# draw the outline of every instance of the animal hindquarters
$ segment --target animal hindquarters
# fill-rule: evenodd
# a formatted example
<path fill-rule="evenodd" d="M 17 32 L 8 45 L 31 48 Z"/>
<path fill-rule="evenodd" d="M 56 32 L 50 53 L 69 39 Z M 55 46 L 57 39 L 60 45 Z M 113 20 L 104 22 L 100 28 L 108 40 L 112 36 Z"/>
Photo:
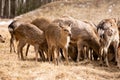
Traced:
<path fill-rule="evenodd" d="M 12 48 L 15 53 L 16 51 L 15 50 L 14 41 L 15 37 L 14 39 L 14 29 L 18 26 L 14 24 L 17 22 L 15 21 L 17 20 L 13 21 L 8 27 L 8 30 L 10 34 L 11 38 L 10 39 L 10 52 L 12 52 Z"/>
<path fill-rule="evenodd" d="M 10 44 L 10 51 L 11 53 L 13 49 L 14 52 L 16 52 L 15 49 L 14 41 L 14 37 L 11 33 Z"/>

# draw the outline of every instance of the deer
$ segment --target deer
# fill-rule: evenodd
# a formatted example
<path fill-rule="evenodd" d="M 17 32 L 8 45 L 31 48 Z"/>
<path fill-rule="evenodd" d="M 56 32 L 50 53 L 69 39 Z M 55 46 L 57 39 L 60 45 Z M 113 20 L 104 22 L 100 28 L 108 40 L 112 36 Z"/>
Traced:
<path fill-rule="evenodd" d="M 74 50 L 78 53 L 74 54 L 74 51 L 73 54 L 77 56 L 78 57 L 76 57 L 71 54 L 69 55 L 72 55 L 75 61 L 75 58 L 77 58 L 76 61 L 78 62 L 83 59 L 81 55 L 82 54 L 81 50 L 82 51 L 84 46 L 87 45 L 87 46 L 92 48 L 97 54 L 100 58 L 102 56 L 98 53 L 100 53 L 100 50 L 99 50 L 101 46 L 100 45 L 100 37 L 99 37 L 97 32 L 97 28 L 89 23 L 89 24 L 83 21 L 81 21 L 72 17 L 68 16 L 63 16 L 59 18 L 58 17 L 55 21 L 54 19 L 54 22 L 59 23 L 67 24 L 71 24 L 71 38 L 70 43 L 74 45 L 71 46 L 77 46 L 77 50 Z"/>
<path fill-rule="evenodd" d="M 61 48 L 65 56 L 66 64 L 68 64 L 68 48 L 70 40 L 71 33 L 71 29 L 70 25 L 65 25 L 58 23 L 60 24 L 57 24 L 53 22 L 50 24 L 49 23 L 47 30 L 45 32 L 45 36 L 47 41 L 48 47 L 48 59 L 50 64 L 51 56 L 52 56 L 53 63 L 58 65 L 59 63 L 59 52 Z M 55 53 L 57 56 L 57 63 L 55 57 L 55 55 L 54 57 Z"/>
<path fill-rule="evenodd" d="M 44 34 L 48 26 L 51 22 L 51 20 L 47 18 L 43 17 L 41 17 L 39 18 L 34 19 L 31 23 L 32 24 L 39 28 L 39 29 L 43 31 Z M 47 50 L 48 48 L 47 43 L 46 41 L 43 45 L 42 43 L 43 46 L 41 51 L 39 51 L 40 54 L 42 59 L 45 61 L 45 56 L 43 54 L 44 51 L 48 56 Z M 30 44 L 28 44 L 26 50 L 26 55 L 25 55 L 27 58 L 29 48 L 30 46 Z"/>
<path fill-rule="evenodd" d="M 118 53 L 119 39 L 119 32 L 117 24 L 117 20 L 114 18 L 108 18 L 110 19 L 105 19 L 101 20 L 97 26 L 97 28 L 100 38 L 101 48 L 102 46 L 101 55 L 102 55 L 104 59 L 106 64 L 104 64 L 108 67 L 109 67 L 108 54 L 108 50 L 111 45 L 113 46 L 115 57 L 115 61 L 118 62 L 118 65 L 120 68 L 119 64 L 120 66 L 118 59 Z M 101 61 L 101 64 L 103 64 L 103 61 Z"/>
<path fill-rule="evenodd" d="M 23 51 L 23 47 L 27 44 L 33 45 L 34 47 L 35 52 L 36 54 L 36 58 L 35 59 L 37 63 L 38 59 L 38 53 L 40 48 L 41 50 L 42 46 L 41 46 L 44 42 L 45 41 L 46 41 L 42 30 L 41 30 L 37 27 L 34 25 L 30 23 L 27 23 L 16 21 L 11 22 L 14 23 L 15 26 L 11 26 L 11 28 L 9 25 L 9 29 L 16 40 L 17 41 L 18 41 L 17 49 L 18 59 L 20 59 L 24 60 Z"/>

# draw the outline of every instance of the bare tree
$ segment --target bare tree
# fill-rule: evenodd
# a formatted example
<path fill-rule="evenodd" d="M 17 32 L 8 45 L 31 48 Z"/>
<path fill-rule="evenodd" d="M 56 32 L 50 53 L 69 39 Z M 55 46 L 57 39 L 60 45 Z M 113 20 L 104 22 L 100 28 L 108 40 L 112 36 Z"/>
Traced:
<path fill-rule="evenodd" d="M 8 17 L 12 16 L 11 15 L 11 0 L 8 0 L 8 5 L 9 3 L 8 8 L 9 8 L 8 11 Z"/>
<path fill-rule="evenodd" d="M 4 16 L 4 10 L 5 4 L 5 0 L 2 0 L 1 11 L 1 16 Z"/>
<path fill-rule="evenodd" d="M 55 1 L 57 0 L 0 0 L 0 15 L 1 17 L 5 17 L 8 18 L 17 16 L 24 13 L 35 9 L 41 6 L 42 5 Z"/>

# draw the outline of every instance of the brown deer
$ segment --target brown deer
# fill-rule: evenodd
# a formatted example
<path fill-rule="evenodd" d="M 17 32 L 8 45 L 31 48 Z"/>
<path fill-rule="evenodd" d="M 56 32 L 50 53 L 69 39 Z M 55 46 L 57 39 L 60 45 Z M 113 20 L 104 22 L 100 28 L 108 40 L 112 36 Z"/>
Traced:
<path fill-rule="evenodd" d="M 37 18 L 31 22 L 33 24 L 43 31 L 47 31 L 46 30 L 48 26 L 51 22 L 48 18 L 42 17 L 41 18 Z"/>
<path fill-rule="evenodd" d="M 13 32 L 14 28 L 18 25 L 13 24 L 17 21 L 15 20 L 8 26 L 8 30 L 9 32 L 11 37 L 10 40 L 10 52 L 12 52 L 12 49 L 15 53 L 16 51 L 15 50 L 14 41 L 14 37 L 13 33 L 14 34 Z"/>
<path fill-rule="evenodd" d="M 14 23 L 17 24 L 18 23 L 20 24 L 16 26 L 10 27 L 8 28 L 12 31 L 13 35 L 12 36 L 14 35 L 15 38 L 18 42 L 17 48 L 18 58 L 22 57 L 20 58 L 23 59 L 24 59 L 22 50 L 26 43 L 27 43 L 34 46 L 35 51 L 36 55 L 36 61 L 37 61 L 39 48 L 40 49 L 43 47 L 41 45 L 44 43 L 45 39 L 43 32 L 43 31 L 36 27 L 36 26 L 29 23 L 23 23 L 25 22 L 20 23 L 19 22 L 18 20 L 17 22 Z M 20 55 L 21 53 L 21 57 Z"/>
<path fill-rule="evenodd" d="M 39 29 L 43 31 L 43 34 L 45 32 L 48 26 L 51 22 L 48 18 L 42 17 L 41 18 L 37 18 L 30 23 L 32 24 L 39 28 Z M 45 56 L 43 54 L 44 51 L 48 56 L 47 52 L 48 46 L 47 47 L 47 43 L 46 41 L 43 45 L 42 43 L 42 49 L 43 50 L 39 51 L 42 59 L 45 60 Z M 27 56 L 30 44 L 27 45 L 26 54 L 26 58 Z"/>
<path fill-rule="evenodd" d="M 100 56 L 99 52 L 100 46 L 100 41 L 99 43 L 100 37 L 98 36 L 97 29 L 94 27 L 92 27 L 94 26 L 83 21 L 78 20 L 68 16 L 64 16 L 58 19 L 54 20 L 54 22 L 59 23 L 59 22 L 65 24 L 72 24 L 71 27 L 71 36 L 72 34 L 71 38 L 71 42 L 72 44 L 76 44 L 77 46 L 77 52 L 79 52 L 75 54 L 77 54 L 77 61 L 78 61 L 83 58 L 79 55 L 81 55 L 81 51 L 83 50 L 84 45 L 86 45 L 90 47 Z"/>
<path fill-rule="evenodd" d="M 118 52 L 119 38 L 119 33 L 116 19 L 115 18 L 111 18 L 109 19 L 105 19 L 101 21 L 100 22 L 97 27 L 98 32 L 101 38 L 100 39 L 101 44 L 103 52 L 101 51 L 102 56 L 103 56 L 106 63 L 106 66 L 109 66 L 108 57 L 108 50 L 111 44 L 113 46 L 115 53 L 114 52 L 115 56 L 115 61 L 118 62 Z M 120 68 L 119 64 L 118 65 Z"/>
<path fill-rule="evenodd" d="M 40 30 L 45 31 L 45 30 L 50 23 L 50 20 L 46 18 L 42 17 L 41 18 L 37 18 L 31 22 L 33 24 L 40 29 Z M 14 20 L 8 27 L 11 37 L 10 40 L 10 51 L 11 53 L 13 49 L 15 53 L 16 51 L 15 52 L 14 41 L 14 36 L 11 28 L 12 26 L 14 30 L 15 27 L 18 27 L 16 26 L 20 24 L 20 21 L 19 24 L 15 22 L 19 20 Z M 47 49 L 48 47 L 46 42 L 43 42 L 45 43 L 41 46 L 43 46 L 41 50 L 39 50 L 39 54 L 41 55 L 42 60 L 45 60 L 45 56 L 43 54 L 44 51 L 47 55 Z M 30 44 L 27 44 L 26 53 L 25 57 L 26 56 L 27 59 L 27 56 Z"/>
<path fill-rule="evenodd" d="M 59 61 L 59 55 L 60 47 L 63 51 L 65 56 L 66 62 L 67 65 L 68 63 L 68 48 L 70 40 L 71 30 L 71 29 L 70 25 L 57 24 L 53 22 L 53 23 L 50 24 L 45 32 L 46 39 L 48 44 L 48 58 L 50 63 L 51 54 L 52 55 L 52 59 L 55 64 L 56 64 L 55 56 L 53 55 L 55 55 L 54 52 L 56 52 L 57 58 L 57 65 Z"/>

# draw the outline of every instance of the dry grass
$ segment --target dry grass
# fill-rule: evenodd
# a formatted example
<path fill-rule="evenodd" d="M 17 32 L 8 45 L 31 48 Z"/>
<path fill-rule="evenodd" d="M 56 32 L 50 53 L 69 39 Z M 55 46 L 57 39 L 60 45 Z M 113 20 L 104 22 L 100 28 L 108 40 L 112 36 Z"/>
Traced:
<path fill-rule="evenodd" d="M 28 57 L 29 60 L 25 61 L 18 60 L 17 55 L 16 53 L 10 53 L 9 50 L 9 42 L 10 36 L 7 27 L 9 25 L 5 25 L 0 27 L 0 32 L 5 38 L 6 36 L 6 41 L 3 45 L 3 43 L 0 43 L 0 52 L 1 50 L 0 57 L 0 80 L 51 80 L 49 79 L 54 80 L 119 80 L 120 78 L 120 70 L 116 68 L 116 66 L 111 64 L 111 67 L 100 67 L 99 65 L 99 61 L 82 61 L 78 63 L 76 63 L 72 61 L 70 61 L 70 63 L 68 66 L 63 63 L 62 63 L 58 66 L 55 65 L 51 63 L 50 65 L 48 62 L 40 62 L 42 61 L 35 63 L 34 57 L 35 59 L 35 55 L 33 47 L 30 47 L 30 49 Z M 69 15 L 75 18 L 82 20 L 90 20 L 96 23 L 103 19 L 104 18 L 115 17 L 119 17 L 120 14 L 119 7 L 120 9 L 119 0 L 116 0 L 109 2 L 107 5 L 105 1 L 97 7 L 92 4 L 94 4 L 92 0 L 88 0 L 86 1 L 78 0 L 80 1 L 75 0 L 73 3 L 73 1 L 69 2 L 61 2 L 51 3 L 44 6 L 43 7 L 32 12 L 27 13 L 20 16 L 19 15 L 20 20 L 29 21 L 30 21 L 35 18 L 38 17 L 44 16 L 52 19 L 56 18 L 65 14 L 65 15 Z M 112 12 L 110 13 L 108 13 L 108 8 L 114 4 L 117 6 L 112 7 Z"/>

